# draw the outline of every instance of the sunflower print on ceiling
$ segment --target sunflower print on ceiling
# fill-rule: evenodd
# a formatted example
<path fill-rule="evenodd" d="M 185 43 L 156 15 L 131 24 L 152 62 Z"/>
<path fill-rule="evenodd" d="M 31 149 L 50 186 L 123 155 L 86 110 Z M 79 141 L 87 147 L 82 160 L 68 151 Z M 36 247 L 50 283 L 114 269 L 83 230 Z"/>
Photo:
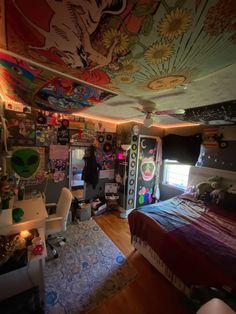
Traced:
<path fill-rule="evenodd" d="M 66 0 L 44 0 L 38 1 L 8 0 L 5 9 L 6 15 L 7 49 L 51 68 L 71 75 L 77 78 L 118 93 L 129 95 L 146 95 L 185 84 L 192 80 L 202 77 L 234 63 L 236 59 L 236 4 L 235 0 L 142 0 L 138 1 L 132 0 Z"/>

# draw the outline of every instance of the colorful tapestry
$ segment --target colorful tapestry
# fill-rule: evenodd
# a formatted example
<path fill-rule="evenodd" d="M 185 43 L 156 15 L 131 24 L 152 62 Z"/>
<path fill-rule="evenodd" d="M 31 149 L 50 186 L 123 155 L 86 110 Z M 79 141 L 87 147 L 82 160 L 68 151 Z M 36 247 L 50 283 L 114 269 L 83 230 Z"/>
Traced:
<path fill-rule="evenodd" d="M 55 112 L 70 113 L 80 111 L 84 109 L 98 104 L 110 98 L 115 96 L 115 94 L 74 80 L 58 76 L 58 74 L 35 65 L 10 55 L 6 52 L 0 52 L 0 76 L 1 82 L 0 89 L 0 93 L 6 103 L 13 101 L 20 102 L 40 109 Z"/>
<path fill-rule="evenodd" d="M 6 7 L 7 49 L 25 57 L 98 86 L 104 87 L 110 90 L 131 95 L 144 94 L 148 95 L 153 94 L 157 91 L 176 87 L 185 84 L 194 79 L 208 75 L 231 64 L 236 63 L 235 0 L 209 0 L 177 1 L 166 0 L 161 1 L 153 0 L 104 0 L 96 1 L 78 0 L 59 1 L 51 0 L 32 1 L 18 0 L 7 0 Z"/>

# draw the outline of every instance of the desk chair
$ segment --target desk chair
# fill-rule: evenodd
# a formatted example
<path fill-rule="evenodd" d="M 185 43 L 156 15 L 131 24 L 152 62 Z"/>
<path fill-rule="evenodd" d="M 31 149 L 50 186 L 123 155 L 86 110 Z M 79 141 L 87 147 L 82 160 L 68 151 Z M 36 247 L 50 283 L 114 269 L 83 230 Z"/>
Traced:
<path fill-rule="evenodd" d="M 48 218 L 46 220 L 46 243 L 50 248 L 52 251 L 54 259 L 58 257 L 58 253 L 55 247 L 54 248 L 54 244 L 60 244 L 61 241 L 65 242 L 67 240 L 63 237 L 51 237 L 52 234 L 66 230 L 67 222 L 67 220 L 73 197 L 72 194 L 68 188 L 63 187 L 61 191 L 59 199 L 57 203 L 57 204 L 50 204 L 46 204 L 46 208 L 50 207 L 50 208 L 54 205 L 55 205 L 56 209 L 55 214 L 49 214 Z"/>

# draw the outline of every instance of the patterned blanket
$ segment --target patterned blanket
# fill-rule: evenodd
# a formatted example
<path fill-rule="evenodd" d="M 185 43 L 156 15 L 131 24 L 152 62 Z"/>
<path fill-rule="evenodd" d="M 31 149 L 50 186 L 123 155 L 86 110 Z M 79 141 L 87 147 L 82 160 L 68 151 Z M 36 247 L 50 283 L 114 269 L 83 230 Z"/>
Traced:
<path fill-rule="evenodd" d="M 200 284 L 220 286 L 225 285 L 236 286 L 236 210 L 234 213 L 205 207 L 202 203 L 192 201 L 183 197 L 176 197 L 169 200 L 155 204 L 145 206 L 133 211 L 129 216 L 129 221 L 131 233 L 150 245 L 164 261 L 169 268 L 187 284 Z"/>

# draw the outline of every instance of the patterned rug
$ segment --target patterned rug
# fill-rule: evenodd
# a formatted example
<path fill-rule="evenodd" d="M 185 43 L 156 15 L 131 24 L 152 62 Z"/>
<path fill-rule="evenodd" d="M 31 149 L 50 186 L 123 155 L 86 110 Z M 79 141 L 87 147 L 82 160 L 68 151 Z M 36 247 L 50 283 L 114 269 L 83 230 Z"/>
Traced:
<path fill-rule="evenodd" d="M 78 313 L 90 310 L 101 304 L 106 299 L 133 281 L 137 274 L 133 267 L 128 264 L 125 257 L 101 229 L 92 219 L 88 221 L 80 222 L 75 225 L 69 225 L 66 232 L 63 233 L 67 240 L 64 246 L 58 248 L 59 258 L 47 261 L 45 267 L 45 286 L 46 290 L 45 305 L 45 313 Z"/>

